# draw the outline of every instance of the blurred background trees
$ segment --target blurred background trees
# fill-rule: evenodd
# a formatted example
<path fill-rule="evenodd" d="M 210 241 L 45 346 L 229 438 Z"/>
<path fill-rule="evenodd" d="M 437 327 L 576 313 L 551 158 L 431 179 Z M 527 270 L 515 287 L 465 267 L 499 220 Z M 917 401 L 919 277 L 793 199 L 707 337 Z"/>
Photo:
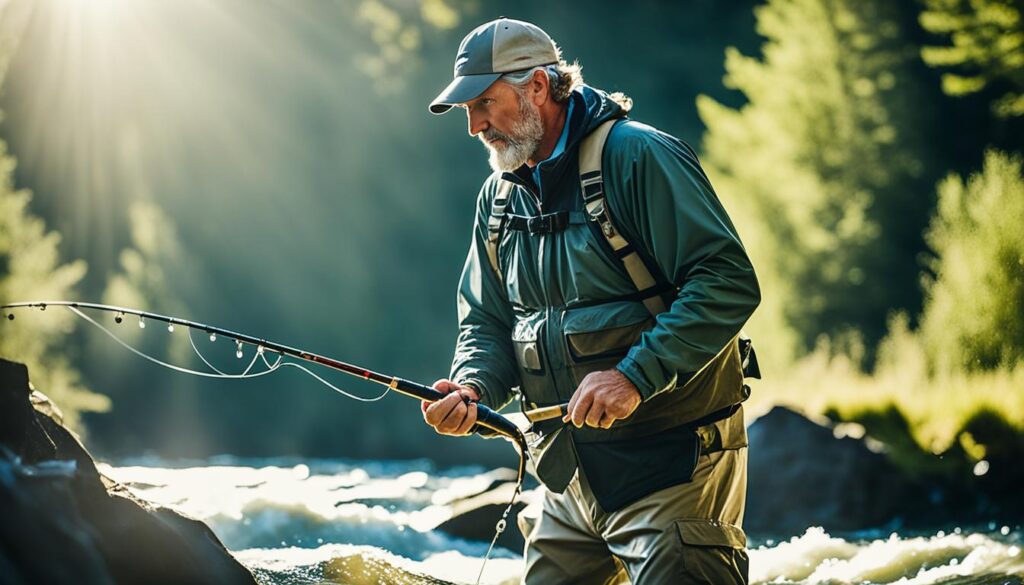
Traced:
<path fill-rule="evenodd" d="M 966 180 L 953 174 L 940 182 L 938 207 L 925 236 L 934 255 L 925 281 L 926 307 L 921 326 L 933 370 L 991 370 L 1017 367 L 1024 357 L 1024 208 L 1024 186 L 1021 157 L 992 150 L 986 152 L 983 168 Z"/>
<path fill-rule="evenodd" d="M 86 271 L 86 263 L 81 260 L 65 262 L 60 253 L 61 234 L 47 228 L 45 222 L 31 211 L 32 192 L 16 187 L 14 175 L 16 160 L 9 152 L 7 143 L 0 139 L 0 304 L 28 299 L 57 299 L 73 297 Z M 31 329 L 5 326 L 0 334 L 0 356 L 24 362 L 31 371 L 33 387 L 44 390 L 59 405 L 69 426 L 81 432 L 80 414 L 87 412 L 106 412 L 110 405 L 107 397 L 89 390 L 75 362 L 78 354 L 71 351 L 66 339 L 71 332 L 74 318 L 72 314 L 51 310 L 46 319 L 39 320 L 38 326 Z M 0 4 L 0 88 L 10 60 L 23 33 L 28 13 L 24 6 L 7 6 Z M 13 325 L 5 312 L 2 325 Z"/>
<path fill-rule="evenodd" d="M 0 127 L 20 165 L 4 158 L 0 251 L 13 259 L 0 266 L 0 295 L 5 300 L 67 296 L 132 304 L 230 327 L 426 382 L 446 375 L 455 334 L 454 286 L 464 257 L 477 189 L 488 172 L 484 149 L 466 136 L 463 116 L 430 117 L 425 105 L 450 78 L 454 53 L 465 31 L 500 14 L 534 21 L 550 32 L 592 85 L 633 97 L 633 116 L 694 144 L 756 264 L 765 298 L 750 325 L 767 378 L 755 387 L 752 408 L 783 401 L 847 416 L 891 404 L 902 410 L 928 447 L 953 441 L 964 419 L 983 408 L 995 408 L 1019 428 L 1024 427 L 1023 351 L 1021 142 L 1021 2 L 968 0 L 804 0 L 590 3 L 587 9 L 534 1 L 460 0 L 258 3 L 236 0 L 166 3 L 149 0 L 70 3 L 0 0 L 0 25 L 21 22 L 21 44 L 1 43 L 10 59 L 0 104 L 9 115 Z M 399 397 L 370 406 L 342 400 L 292 371 L 245 383 L 193 381 L 140 362 L 90 331 L 68 332 L 68 316 L 51 310 L 5 323 L 0 354 L 40 364 L 33 372 L 70 371 L 44 383 L 66 410 L 98 410 L 108 405 L 84 386 L 112 398 L 110 413 L 85 417 L 98 449 L 110 453 L 208 454 L 403 457 L 431 456 L 443 463 L 508 459 L 503 445 L 436 437 L 420 423 L 418 407 Z M 122 332 L 151 351 L 182 359 L 189 348 L 183 333 L 134 329 Z M 236 367 L 233 348 L 203 345 L 223 367 Z M 6 252 L 17 237 L 43 252 Z M 338 379 L 347 389 L 369 395 L 376 390 Z M 32 200 L 13 186 L 32 187 Z"/>
<path fill-rule="evenodd" d="M 992 110 L 999 117 L 1024 116 L 1024 20 L 1024 3 L 1019 0 L 925 0 L 926 9 L 921 13 L 920 22 L 929 32 L 948 37 L 948 44 L 926 46 L 922 48 L 922 58 L 930 65 L 952 70 L 942 75 L 942 87 L 946 93 L 953 96 L 973 94 L 993 85 L 1001 86 L 1002 95 L 992 103 Z"/>
<path fill-rule="evenodd" d="M 793 357 L 812 348 L 820 336 L 863 335 L 870 348 L 883 336 L 888 309 L 919 307 L 917 256 L 922 250 L 921 235 L 933 200 L 928 186 L 932 177 L 927 105 L 920 104 L 923 91 L 915 53 L 901 22 L 900 5 L 889 1 L 773 1 L 755 9 L 758 31 L 766 39 L 759 57 L 746 57 L 732 47 L 727 51 L 725 85 L 743 92 L 748 102 L 740 108 L 729 108 L 704 95 L 697 100 L 707 131 L 703 140 L 705 163 L 718 178 L 718 191 L 753 211 L 740 231 L 758 238 L 751 251 L 769 290 L 763 313 L 775 312 L 756 333 Z M 789 330 L 796 336 L 787 348 L 776 332 Z"/>

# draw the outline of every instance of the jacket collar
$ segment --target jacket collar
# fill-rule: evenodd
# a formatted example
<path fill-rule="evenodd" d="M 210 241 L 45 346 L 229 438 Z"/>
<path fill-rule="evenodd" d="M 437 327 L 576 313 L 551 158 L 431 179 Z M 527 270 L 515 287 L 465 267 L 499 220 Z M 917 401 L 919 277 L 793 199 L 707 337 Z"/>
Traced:
<path fill-rule="evenodd" d="M 568 134 L 564 151 L 540 163 L 536 174 L 540 176 L 540 185 L 534 183 L 534 170 L 525 164 L 514 171 L 502 173 L 502 178 L 525 187 L 546 201 L 552 198 L 548 195 L 555 193 L 569 171 L 576 175 L 576 163 L 580 141 L 595 128 L 606 120 L 625 116 L 625 112 L 603 91 L 584 85 L 572 92 L 569 98 L 572 102 L 571 115 L 566 121 Z"/>

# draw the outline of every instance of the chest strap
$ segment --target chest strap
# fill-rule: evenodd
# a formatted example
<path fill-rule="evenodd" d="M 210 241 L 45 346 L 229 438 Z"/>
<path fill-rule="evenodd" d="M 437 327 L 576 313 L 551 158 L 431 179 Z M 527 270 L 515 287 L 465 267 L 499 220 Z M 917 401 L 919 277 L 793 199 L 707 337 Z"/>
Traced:
<path fill-rule="evenodd" d="M 609 120 L 587 135 L 581 142 L 579 160 L 579 177 L 587 216 L 578 213 L 558 212 L 532 217 L 506 214 L 513 183 L 501 180 L 492 204 L 488 224 L 487 254 L 492 268 L 500 281 L 505 281 L 498 260 L 498 247 L 503 230 L 507 228 L 532 234 L 551 233 L 563 230 L 567 226 L 588 218 L 598 224 L 600 231 L 623 266 L 648 311 L 655 316 L 667 310 L 666 303 L 659 293 L 663 291 L 635 249 L 616 228 L 607 209 L 601 165 L 604 144 L 616 120 Z"/>
<path fill-rule="evenodd" d="M 586 215 L 581 212 L 560 211 L 536 216 L 523 216 L 511 214 L 506 214 L 506 228 L 511 230 L 528 232 L 532 234 L 543 234 L 554 233 L 562 231 L 570 225 L 575 224 L 581 225 L 586 223 Z"/>

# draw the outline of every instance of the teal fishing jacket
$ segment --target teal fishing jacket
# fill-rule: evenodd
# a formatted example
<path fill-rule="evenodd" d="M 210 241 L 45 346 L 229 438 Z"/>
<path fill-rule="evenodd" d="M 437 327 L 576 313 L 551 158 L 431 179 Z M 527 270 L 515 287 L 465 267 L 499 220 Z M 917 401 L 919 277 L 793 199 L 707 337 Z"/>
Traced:
<path fill-rule="evenodd" d="M 479 192 L 472 240 L 458 289 L 459 331 L 450 379 L 477 388 L 484 404 L 498 410 L 519 394 L 524 407 L 531 408 L 567 403 L 586 374 L 615 367 L 636 385 L 643 399 L 635 414 L 606 430 L 565 426 L 559 421 L 537 427 L 531 437 L 531 450 L 539 478 L 553 491 L 562 492 L 580 464 L 580 446 L 640 438 L 683 425 L 746 398 L 736 336 L 761 300 L 754 269 L 732 224 L 689 145 L 650 126 L 627 119 L 625 111 L 602 91 L 586 86 L 574 91 L 565 152 L 541 163 L 536 174 L 525 165 L 513 173 L 492 173 Z M 611 131 L 602 155 L 605 194 L 612 221 L 661 282 L 668 310 L 654 318 L 638 297 L 635 287 L 596 224 L 584 212 L 578 168 L 579 141 L 602 122 L 621 118 Z M 505 212 L 528 218 L 565 210 L 570 220 L 564 229 L 538 233 L 506 228 L 496 248 L 501 277 L 492 270 L 486 248 L 492 203 L 502 181 L 513 182 Z"/>

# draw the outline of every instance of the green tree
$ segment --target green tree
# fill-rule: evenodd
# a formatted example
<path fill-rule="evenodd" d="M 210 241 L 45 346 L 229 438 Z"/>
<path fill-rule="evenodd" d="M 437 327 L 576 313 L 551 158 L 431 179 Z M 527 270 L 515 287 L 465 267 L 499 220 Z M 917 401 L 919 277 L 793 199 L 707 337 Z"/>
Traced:
<path fill-rule="evenodd" d="M 1001 82 L 1008 88 L 993 105 L 993 111 L 1000 117 L 1024 116 L 1024 0 L 925 0 L 926 9 L 920 15 L 921 25 L 932 34 L 949 36 L 950 45 L 923 47 L 922 54 L 923 60 L 931 66 L 951 68 L 953 72 L 942 74 L 943 91 L 954 96 L 976 93 L 997 82 Z"/>
<path fill-rule="evenodd" d="M 8 154 L 7 142 L 0 140 L 0 304 L 29 300 L 69 298 L 86 271 L 86 264 L 80 260 L 62 264 L 59 253 L 60 234 L 46 229 L 44 222 L 29 211 L 31 192 L 15 188 L 13 175 L 16 165 L 14 157 Z M 29 369 L 32 386 L 44 391 L 62 410 L 66 424 L 75 430 L 82 431 L 79 413 L 107 411 L 110 407 L 109 398 L 86 389 L 79 372 L 67 358 L 64 345 L 71 330 L 75 317 L 68 312 L 51 309 L 43 318 L 33 314 L 13 321 L 4 318 L 0 326 L 0 356 L 25 363 Z M 31 5 L 26 2 L 0 3 L 0 86 L 7 71 L 8 61 L 18 44 L 31 12 Z"/>
<path fill-rule="evenodd" d="M 938 208 L 927 233 L 927 240 L 935 255 L 930 265 L 932 275 L 925 278 L 927 299 L 920 329 L 934 370 L 952 369 L 983 370 L 1014 366 L 1024 360 L 1024 226 L 1024 180 L 1021 157 L 988 150 L 981 172 L 970 176 L 966 182 L 956 175 L 950 175 L 940 184 Z"/>
<path fill-rule="evenodd" d="M 748 103 L 735 110 L 705 96 L 698 97 L 698 110 L 707 128 L 703 145 L 705 161 L 720 193 L 739 213 L 734 214 L 765 286 L 765 301 L 751 326 L 778 347 L 783 327 L 793 328 L 789 356 L 811 349 L 821 334 L 836 336 L 862 330 L 870 346 L 884 334 L 886 312 L 895 307 L 916 307 L 920 300 L 916 285 L 918 243 L 932 204 L 921 180 L 925 166 L 919 157 L 924 136 L 918 115 L 916 79 L 912 73 L 917 51 L 904 38 L 899 7 L 886 1 L 822 0 L 771 0 L 755 10 L 758 31 L 765 39 L 762 58 L 744 56 L 734 49 L 727 50 L 725 85 L 743 93 Z"/>
<path fill-rule="evenodd" d="M 0 141 L 0 303 L 27 300 L 68 298 L 87 269 L 83 261 L 61 263 L 58 251 L 60 234 L 47 230 L 42 220 L 32 215 L 28 209 L 31 194 L 26 190 L 15 190 L 12 177 L 15 166 L 15 159 L 7 154 L 6 142 Z M 66 423 L 81 432 L 79 413 L 89 411 L 98 412 L 110 409 L 107 397 L 89 391 L 83 384 L 79 373 L 66 357 L 63 346 L 75 318 L 71 313 L 52 309 L 43 317 L 33 315 L 0 324 L 4 328 L 0 340 L 0 356 L 27 364 L 34 386 L 45 392 L 63 411 Z"/>

